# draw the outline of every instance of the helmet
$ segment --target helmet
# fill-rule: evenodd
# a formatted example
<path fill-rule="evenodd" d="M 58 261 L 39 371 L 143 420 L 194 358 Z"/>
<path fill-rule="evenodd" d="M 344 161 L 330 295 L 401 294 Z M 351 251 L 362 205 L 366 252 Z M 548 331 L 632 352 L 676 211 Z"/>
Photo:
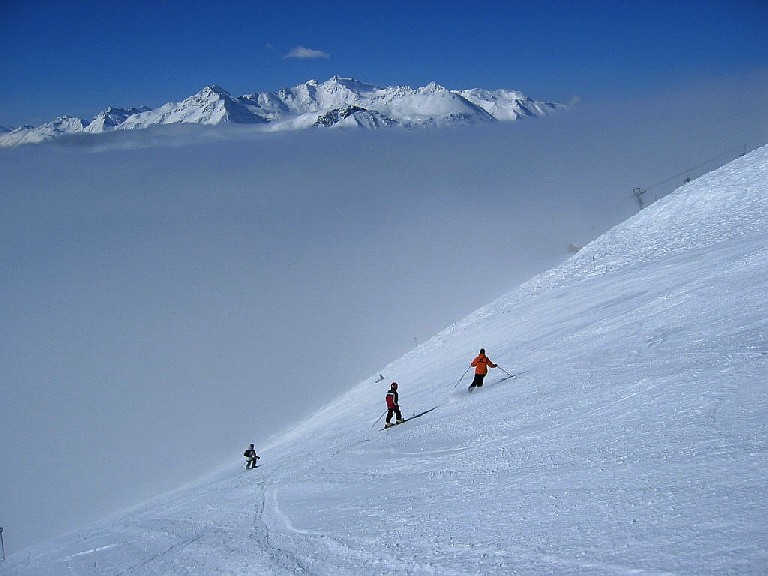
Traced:
<path fill-rule="evenodd" d="M 397 382 L 392 382 L 391 387 L 392 388 L 397 388 L 398 386 Z"/>

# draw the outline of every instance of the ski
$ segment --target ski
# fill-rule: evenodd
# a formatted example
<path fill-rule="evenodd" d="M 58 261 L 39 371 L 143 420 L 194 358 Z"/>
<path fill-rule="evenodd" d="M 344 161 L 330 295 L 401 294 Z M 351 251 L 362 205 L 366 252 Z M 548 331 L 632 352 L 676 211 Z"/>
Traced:
<path fill-rule="evenodd" d="M 515 379 L 525 373 L 525 370 L 517 373 L 509 374 L 506 375 L 499 380 L 491 384 L 492 385 L 499 384 L 511 379 Z M 468 388 L 468 392 L 471 393 L 477 387 L 470 385 Z"/>
<path fill-rule="evenodd" d="M 424 411 L 417 414 L 412 415 L 405 419 L 401 422 L 390 425 L 392 426 L 382 428 L 379 430 L 385 430 L 396 427 L 398 425 L 402 424 L 411 420 L 425 415 L 439 407 L 439 405 Z"/>
<path fill-rule="evenodd" d="M 394 424 L 390 424 L 389 426 L 386 425 L 382 428 L 379 430 L 387 430 L 394 427 L 404 423 L 408 420 L 411 418 L 409 418 L 399 422 L 395 422 Z"/>

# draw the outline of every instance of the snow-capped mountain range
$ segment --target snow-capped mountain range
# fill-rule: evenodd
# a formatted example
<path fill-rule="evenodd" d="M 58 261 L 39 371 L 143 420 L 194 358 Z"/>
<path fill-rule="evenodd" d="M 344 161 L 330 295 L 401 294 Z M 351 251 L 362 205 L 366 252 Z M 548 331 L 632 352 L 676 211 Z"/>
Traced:
<path fill-rule="evenodd" d="M 89 121 L 65 115 L 38 127 L 24 126 L 12 129 L 0 128 L 0 147 L 10 147 L 27 143 L 38 143 L 69 134 L 90 134 L 121 130 L 132 130 L 170 124 L 201 124 L 205 125 L 238 124 L 262 125 L 265 130 L 302 129 L 312 127 L 358 127 L 362 128 L 444 126 L 515 120 L 522 117 L 543 116 L 564 108 L 562 104 L 533 100 L 521 92 L 507 89 L 489 90 L 478 89 L 450 90 L 433 82 L 424 87 L 414 88 L 400 86 L 380 87 L 351 79 L 336 76 L 322 83 L 314 80 L 275 92 L 262 92 L 236 97 L 219 86 L 209 86 L 180 102 L 170 102 L 156 109 L 142 107 L 125 109 L 109 107 Z"/>

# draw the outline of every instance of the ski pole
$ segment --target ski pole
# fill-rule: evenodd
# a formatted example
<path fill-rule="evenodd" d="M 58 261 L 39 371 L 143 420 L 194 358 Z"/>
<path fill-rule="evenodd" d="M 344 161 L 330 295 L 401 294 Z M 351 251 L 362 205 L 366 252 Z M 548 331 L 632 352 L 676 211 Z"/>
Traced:
<path fill-rule="evenodd" d="M 376 425 L 387 412 L 386 410 L 385 412 L 380 415 L 377 419 L 372 426 L 372 427 L 376 426 Z"/>
<path fill-rule="evenodd" d="M 513 375 L 508 372 L 502 367 L 498 365 L 497 366 L 497 367 L 510 377 L 513 377 Z"/>
<path fill-rule="evenodd" d="M 497 365 L 497 367 L 501 369 L 506 375 L 507 373 L 508 378 L 516 379 L 519 376 L 524 373 L 524 371 L 511 374 L 508 372 L 503 368 Z"/>
<path fill-rule="evenodd" d="M 462 375 L 460 379 L 458 380 L 454 386 L 455 389 L 461 381 L 470 369 L 471 367 L 470 365 Z"/>

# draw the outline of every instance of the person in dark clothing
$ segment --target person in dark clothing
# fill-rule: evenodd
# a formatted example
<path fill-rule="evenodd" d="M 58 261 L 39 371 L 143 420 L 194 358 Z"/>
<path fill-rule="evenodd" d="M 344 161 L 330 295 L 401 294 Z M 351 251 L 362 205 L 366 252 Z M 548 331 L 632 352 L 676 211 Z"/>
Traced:
<path fill-rule="evenodd" d="M 243 453 L 246 459 L 246 469 L 252 469 L 256 467 L 256 461 L 260 459 L 260 457 L 256 453 L 254 448 L 254 444 L 250 444 L 249 448 Z"/>
<path fill-rule="evenodd" d="M 477 357 L 472 361 L 471 366 L 475 368 L 475 373 L 473 381 L 469 387 L 470 390 L 476 387 L 482 387 L 484 378 L 488 372 L 488 368 L 496 368 L 498 364 L 495 364 L 486 356 L 484 348 L 481 348 Z"/>
<path fill-rule="evenodd" d="M 394 414 L 396 418 L 396 424 L 399 424 L 404 422 L 399 406 L 398 385 L 396 382 L 392 382 L 390 389 L 387 393 L 386 397 L 387 407 L 387 412 L 385 428 L 388 428 L 395 425 L 390 422 Z"/>

